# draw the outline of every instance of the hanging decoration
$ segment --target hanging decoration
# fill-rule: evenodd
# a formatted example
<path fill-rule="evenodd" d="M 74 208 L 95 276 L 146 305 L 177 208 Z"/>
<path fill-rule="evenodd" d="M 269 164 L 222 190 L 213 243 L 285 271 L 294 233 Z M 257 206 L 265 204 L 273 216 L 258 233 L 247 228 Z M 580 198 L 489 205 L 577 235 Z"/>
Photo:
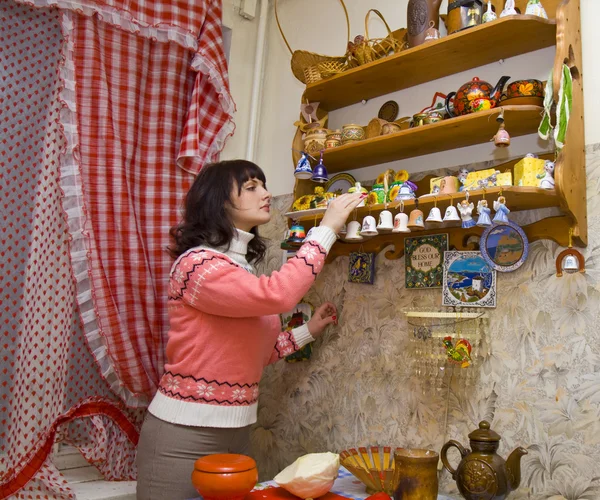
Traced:
<path fill-rule="evenodd" d="M 562 277 L 563 272 L 570 274 L 578 272 L 585 273 L 585 258 L 580 252 L 572 247 L 573 228 L 569 228 L 569 239 L 568 248 L 564 250 L 557 256 L 556 263 L 556 277 Z"/>
<path fill-rule="evenodd" d="M 375 277 L 375 253 L 370 253 L 364 252 L 362 249 L 357 252 L 351 252 L 349 256 L 348 281 L 354 283 L 373 284 Z"/>
<path fill-rule="evenodd" d="M 447 306 L 490 307 L 496 307 L 496 272 L 483 258 L 480 252 L 474 251 L 446 251 L 444 255 L 444 269 L 442 293 L 442 305 Z"/>
<path fill-rule="evenodd" d="M 480 240 L 480 251 L 485 261 L 494 269 L 501 272 L 510 272 L 515 270 L 522 266 L 528 257 L 529 245 L 527 237 L 522 228 L 513 222 L 508 221 L 495 224 L 487 228 L 483 233 Z"/>
<path fill-rule="evenodd" d="M 441 288 L 443 281 L 443 262 L 444 252 L 448 250 L 448 233 L 414 237 L 408 237 L 404 239 L 405 247 L 405 264 L 406 268 L 405 277 L 405 285 L 407 289 Z"/>

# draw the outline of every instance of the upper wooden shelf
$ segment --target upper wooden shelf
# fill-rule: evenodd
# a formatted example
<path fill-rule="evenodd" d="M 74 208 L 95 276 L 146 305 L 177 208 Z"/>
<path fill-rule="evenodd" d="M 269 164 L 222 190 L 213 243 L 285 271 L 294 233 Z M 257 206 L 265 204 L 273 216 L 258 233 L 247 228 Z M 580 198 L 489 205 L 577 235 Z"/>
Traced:
<path fill-rule="evenodd" d="M 312 102 L 320 102 L 320 107 L 329 112 L 361 101 L 390 93 L 507 58 L 555 45 L 556 41 L 556 23 L 552 20 L 546 20 L 536 16 L 519 15 L 505 17 L 489 23 L 465 30 L 353 69 L 338 75 L 307 86 L 303 96 Z"/>
<path fill-rule="evenodd" d="M 324 162 L 330 174 L 417 156 L 483 143 L 490 141 L 498 130 L 498 124 L 495 119 L 500 112 L 500 107 L 463 116 L 449 119 L 436 123 L 408 129 L 394 134 L 377 137 L 344 145 L 339 147 L 324 150 Z M 512 137 L 535 133 L 541 120 L 543 107 L 529 106 L 503 106 L 506 129 Z"/>

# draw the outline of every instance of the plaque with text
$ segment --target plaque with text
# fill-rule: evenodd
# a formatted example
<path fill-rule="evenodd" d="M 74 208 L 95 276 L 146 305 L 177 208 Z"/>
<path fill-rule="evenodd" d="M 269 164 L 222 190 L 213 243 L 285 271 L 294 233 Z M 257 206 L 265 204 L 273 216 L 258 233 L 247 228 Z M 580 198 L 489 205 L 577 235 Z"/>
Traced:
<path fill-rule="evenodd" d="M 405 238 L 406 289 L 441 288 L 443 283 L 443 272 L 444 252 L 448 250 L 448 234 L 436 234 L 432 235 Z"/>

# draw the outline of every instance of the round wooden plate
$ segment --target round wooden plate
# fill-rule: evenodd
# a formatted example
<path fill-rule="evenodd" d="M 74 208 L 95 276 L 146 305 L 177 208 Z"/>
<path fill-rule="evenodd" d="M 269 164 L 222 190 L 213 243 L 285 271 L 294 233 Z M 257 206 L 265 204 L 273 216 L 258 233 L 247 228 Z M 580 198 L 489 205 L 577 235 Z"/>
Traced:
<path fill-rule="evenodd" d="M 378 113 L 378 118 L 385 120 L 389 122 L 393 122 L 397 118 L 399 110 L 398 104 L 394 101 L 388 101 L 382 105 Z"/>

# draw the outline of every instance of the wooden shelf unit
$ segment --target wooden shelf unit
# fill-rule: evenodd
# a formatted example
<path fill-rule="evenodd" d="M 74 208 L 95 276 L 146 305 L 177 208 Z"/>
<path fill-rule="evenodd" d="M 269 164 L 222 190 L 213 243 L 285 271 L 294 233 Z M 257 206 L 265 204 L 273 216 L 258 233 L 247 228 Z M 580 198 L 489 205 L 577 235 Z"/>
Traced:
<path fill-rule="evenodd" d="M 498 128 L 496 118 L 500 113 L 501 107 L 449 119 L 433 124 L 408 129 L 394 134 L 377 137 L 324 150 L 324 162 L 330 174 L 407 158 L 479 144 L 491 141 Z M 536 133 L 542 116 L 543 108 L 536 106 L 504 106 L 504 116 L 506 125 L 512 137 Z"/>
<path fill-rule="evenodd" d="M 383 95 L 504 59 L 551 46 L 556 45 L 556 23 L 552 20 L 545 20 L 536 16 L 519 15 L 506 17 L 487 24 L 471 28 L 381 59 L 307 86 L 304 97 L 311 102 L 320 102 L 320 106 L 329 112 L 352 104 Z"/>
<path fill-rule="evenodd" d="M 488 189 L 485 194 L 490 204 L 502 190 L 511 211 L 558 207 L 564 215 L 544 219 L 523 228 L 531 242 L 541 239 L 549 239 L 567 247 L 569 230 L 573 229 L 573 245 L 587 246 L 587 220 L 581 43 L 580 0 L 546 0 L 545 5 L 549 14 L 556 12 L 556 20 L 547 21 L 533 16 L 512 16 L 500 19 L 382 59 L 308 86 L 302 99 L 320 101 L 319 118 L 327 120 L 327 112 L 369 98 L 382 95 L 505 58 L 556 45 L 553 79 L 554 100 L 557 104 L 563 64 L 570 68 L 573 79 L 572 109 L 565 145 L 556 161 L 555 175 L 556 189 L 549 191 L 531 187 L 509 187 Z M 495 118 L 500 109 L 493 109 L 347 145 L 325 151 L 324 162 L 330 174 L 490 141 L 497 129 Z M 339 241 L 334 245 L 328 257 L 329 261 L 359 249 L 378 252 L 391 244 L 395 248 L 385 254 L 389 259 L 403 256 L 405 233 L 388 233 L 354 243 Z M 505 121 L 512 136 L 535 133 L 541 119 L 541 108 L 534 106 L 505 106 Z M 483 228 L 440 227 L 415 232 L 411 234 L 449 233 L 451 247 L 461 250 L 475 249 L 471 236 L 480 236 Z M 312 193 L 316 184 L 297 179 L 294 192 L 295 198 Z M 432 197 L 420 200 L 419 205 L 426 218 L 436 199 Z M 370 213 L 376 216 L 384 207 L 359 208 L 355 215 L 358 219 Z M 295 151 L 302 149 L 302 133 L 298 127 L 293 144 Z M 322 218 L 312 216 L 302 220 L 307 230 Z M 450 200 L 451 196 L 438 196 L 437 204 L 443 210 Z M 428 178 L 418 182 L 419 193 L 428 192 Z M 473 191 L 470 195 L 475 204 L 485 193 Z M 416 203 L 405 201 L 405 212 L 410 212 Z M 517 5 L 523 12 L 527 0 L 517 0 Z M 465 196 L 456 193 L 451 201 L 455 204 Z M 503 171 L 514 166 L 514 161 L 496 169 Z M 497 10 L 504 3 L 500 0 L 492 0 Z M 299 153 L 293 153 L 294 166 L 299 158 Z"/>

